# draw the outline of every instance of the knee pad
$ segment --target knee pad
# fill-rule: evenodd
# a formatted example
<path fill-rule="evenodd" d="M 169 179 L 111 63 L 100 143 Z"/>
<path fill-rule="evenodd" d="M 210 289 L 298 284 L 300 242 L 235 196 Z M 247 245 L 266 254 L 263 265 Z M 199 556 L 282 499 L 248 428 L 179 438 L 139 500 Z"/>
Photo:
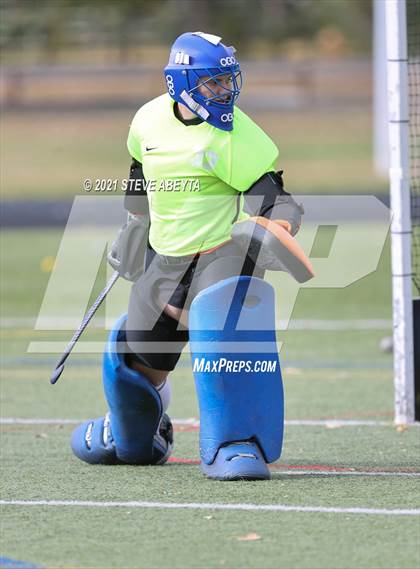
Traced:
<path fill-rule="evenodd" d="M 163 414 L 162 403 L 158 392 L 149 381 L 137 371 L 128 367 L 124 357 L 127 350 L 125 339 L 125 315 L 118 320 L 110 334 L 103 357 L 103 386 L 110 413 L 104 418 L 87 422 L 75 431 L 72 441 L 72 448 L 76 455 L 83 460 L 93 463 L 162 464 L 168 459 L 173 446 L 172 427 L 169 417 Z"/>
<path fill-rule="evenodd" d="M 282 446 L 284 418 L 283 386 L 275 336 L 274 291 L 271 285 L 260 279 L 245 276 L 229 278 L 199 293 L 192 303 L 190 313 L 190 340 L 193 368 L 200 410 L 200 452 L 204 470 L 215 461 L 219 449 L 240 442 L 249 442 L 258 446 L 266 462 L 273 462 L 280 457 Z M 224 461 L 236 462 L 232 458 L 256 464 L 258 452 L 245 452 L 235 454 L 223 452 L 228 456 Z M 229 475 L 217 476 L 217 471 L 214 477 L 229 478 Z M 242 479 L 241 471 L 234 475 Z"/>

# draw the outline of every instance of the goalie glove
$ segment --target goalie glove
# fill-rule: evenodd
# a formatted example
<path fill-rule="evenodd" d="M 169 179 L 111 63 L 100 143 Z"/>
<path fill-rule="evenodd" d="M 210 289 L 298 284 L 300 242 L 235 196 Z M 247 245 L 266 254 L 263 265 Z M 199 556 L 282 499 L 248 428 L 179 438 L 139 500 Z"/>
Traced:
<path fill-rule="evenodd" d="M 125 279 L 134 282 L 143 274 L 144 268 L 145 256 L 148 242 L 149 220 L 149 215 L 135 215 L 129 214 L 127 221 L 119 231 L 115 240 L 107 256 L 108 263 Z"/>
<path fill-rule="evenodd" d="M 312 264 L 297 241 L 283 226 L 281 222 L 273 221 L 258 215 L 236 223 L 232 231 L 232 238 L 251 259 L 257 267 L 265 270 L 286 271 L 300 283 L 306 282 L 314 276 Z"/>
<path fill-rule="evenodd" d="M 303 211 L 303 207 L 295 202 L 293 198 L 285 191 L 283 185 L 282 172 L 271 172 L 262 176 L 245 194 L 245 210 L 252 217 L 235 223 L 232 230 L 232 238 L 251 259 L 257 267 L 267 270 L 285 271 L 289 273 L 299 282 L 305 282 L 314 276 L 313 269 L 310 261 L 294 236 L 300 228 Z"/>

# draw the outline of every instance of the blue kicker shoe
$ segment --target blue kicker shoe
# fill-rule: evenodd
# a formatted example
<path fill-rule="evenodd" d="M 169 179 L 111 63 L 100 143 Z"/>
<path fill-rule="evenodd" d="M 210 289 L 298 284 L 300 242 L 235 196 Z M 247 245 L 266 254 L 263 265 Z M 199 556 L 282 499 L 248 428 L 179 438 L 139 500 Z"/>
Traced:
<path fill-rule="evenodd" d="M 203 472 L 207 477 L 218 480 L 232 481 L 239 480 L 267 480 L 272 478 L 266 462 L 259 447 L 255 442 L 249 441 L 242 442 L 234 442 L 220 448 L 213 463 L 209 465 L 202 461 L 201 466 Z"/>
<path fill-rule="evenodd" d="M 126 464 L 117 458 L 114 441 L 112 436 L 110 420 L 110 412 L 104 417 L 90 420 L 77 427 L 72 434 L 71 443 L 72 450 L 77 457 L 86 462 L 92 464 L 102 464 L 107 465 Z M 158 432 L 155 436 L 155 443 L 161 448 L 167 445 L 167 451 L 161 459 L 155 464 L 164 464 L 169 457 L 173 447 L 173 429 L 171 421 L 168 415 L 164 413 L 160 423 Z"/>
<path fill-rule="evenodd" d="M 72 450 L 76 456 L 82 460 L 91 464 L 118 464 L 119 462 L 117 458 L 110 428 L 110 419 L 109 413 L 104 417 L 90 420 L 77 427 L 72 434 L 71 443 Z"/>

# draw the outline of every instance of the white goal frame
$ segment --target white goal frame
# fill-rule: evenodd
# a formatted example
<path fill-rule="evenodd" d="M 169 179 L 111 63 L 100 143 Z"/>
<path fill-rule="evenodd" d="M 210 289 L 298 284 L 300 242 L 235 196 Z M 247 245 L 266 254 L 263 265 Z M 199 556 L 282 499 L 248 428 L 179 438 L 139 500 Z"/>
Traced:
<path fill-rule="evenodd" d="M 412 294 L 410 181 L 408 81 L 407 27 L 406 14 L 406 0 L 386 0 L 386 19 L 387 74 L 390 166 L 389 172 L 392 220 L 391 225 L 393 320 L 394 382 L 395 402 L 395 424 L 413 423 L 415 419 L 414 379 L 413 303 Z"/>

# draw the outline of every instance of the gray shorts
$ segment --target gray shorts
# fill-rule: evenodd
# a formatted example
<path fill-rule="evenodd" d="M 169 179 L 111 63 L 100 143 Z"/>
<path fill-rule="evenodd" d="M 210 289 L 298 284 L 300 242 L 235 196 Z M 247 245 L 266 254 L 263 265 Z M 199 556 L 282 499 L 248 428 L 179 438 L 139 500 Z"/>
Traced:
<path fill-rule="evenodd" d="M 135 359 L 150 368 L 169 371 L 174 369 L 189 338 L 188 329 L 165 313 L 163 309 L 168 304 L 179 308 L 188 310 L 194 298 L 199 292 L 220 281 L 233 276 L 245 275 L 262 277 L 263 274 L 248 257 L 243 254 L 237 245 L 230 241 L 210 253 L 193 255 L 182 257 L 168 257 L 160 255 L 151 249 L 148 250 L 146 258 L 146 271 L 132 287 L 129 303 L 126 330 L 127 344 Z"/>

